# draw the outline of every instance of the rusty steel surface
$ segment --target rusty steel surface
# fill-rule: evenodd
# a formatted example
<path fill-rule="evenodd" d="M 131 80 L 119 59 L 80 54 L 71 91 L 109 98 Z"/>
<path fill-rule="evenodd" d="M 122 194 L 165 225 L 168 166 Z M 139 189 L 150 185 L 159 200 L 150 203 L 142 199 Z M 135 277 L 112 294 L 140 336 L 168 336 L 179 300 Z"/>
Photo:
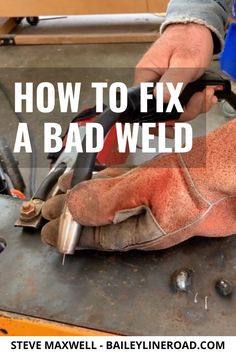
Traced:
<path fill-rule="evenodd" d="M 236 285 L 236 236 L 221 239 L 195 238 L 169 250 L 145 253 L 140 252 L 120 253 L 105 253 L 82 251 L 73 256 L 67 256 L 65 267 L 61 267 L 61 256 L 54 250 L 42 244 L 38 232 L 25 232 L 12 226 L 18 215 L 21 202 L 0 196 L 0 236 L 6 240 L 8 246 L 0 255 L 0 310 L 7 311 L 89 328 L 116 333 L 132 335 L 236 335 L 236 289 L 231 298 L 221 298 L 215 290 L 215 282 L 219 279 L 226 279 Z M 170 287 L 170 278 L 175 270 L 186 267 L 193 270 L 193 281 L 192 290 L 186 293 L 174 293 Z"/>

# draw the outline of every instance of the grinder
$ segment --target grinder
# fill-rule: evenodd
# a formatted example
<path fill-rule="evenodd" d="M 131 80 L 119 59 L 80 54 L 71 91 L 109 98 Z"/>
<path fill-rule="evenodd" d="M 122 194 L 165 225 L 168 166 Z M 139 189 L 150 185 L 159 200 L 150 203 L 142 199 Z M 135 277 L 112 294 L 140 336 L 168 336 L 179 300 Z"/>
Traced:
<path fill-rule="evenodd" d="M 104 137 L 116 122 L 129 123 L 139 122 L 141 124 L 145 122 L 161 122 L 177 120 L 182 115 L 175 110 L 168 112 L 164 109 L 164 113 L 156 113 L 156 98 L 148 100 L 148 109 L 147 113 L 140 112 L 140 85 L 128 89 L 128 103 L 126 111 L 122 113 L 114 113 L 108 107 L 103 113 L 99 115 L 95 122 L 101 124 L 104 130 Z M 216 73 L 206 72 L 201 78 L 188 84 L 183 91 L 179 98 L 182 106 L 186 105 L 194 93 L 202 91 L 208 86 L 219 86 L 222 88 L 215 93 L 219 100 L 223 99 L 227 101 L 236 109 L 236 96 L 231 90 L 231 84 L 229 80 L 226 80 Z M 69 254 L 74 254 L 76 246 L 78 243 L 82 227 L 81 225 L 74 221 L 68 208 L 65 206 L 64 210 L 61 216 L 58 236 L 57 249 L 63 256 L 63 265 L 65 260 L 65 256 Z M 89 153 L 86 152 L 78 154 L 74 167 L 74 171 L 71 186 L 72 187 L 81 182 L 91 178 L 96 159 L 96 153 Z M 82 143 L 83 151 L 86 151 L 86 134 Z M 149 94 L 153 92 L 153 88 L 150 88 Z M 93 139 L 96 139 L 95 134 Z"/>

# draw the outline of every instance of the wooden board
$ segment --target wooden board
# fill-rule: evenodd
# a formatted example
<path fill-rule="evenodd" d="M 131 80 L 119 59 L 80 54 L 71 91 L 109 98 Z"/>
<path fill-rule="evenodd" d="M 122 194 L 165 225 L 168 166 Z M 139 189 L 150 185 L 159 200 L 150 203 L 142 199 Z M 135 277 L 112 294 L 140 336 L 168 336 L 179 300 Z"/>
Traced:
<path fill-rule="evenodd" d="M 115 16 L 110 14 L 108 21 L 107 16 L 100 17 L 104 20 L 91 20 L 91 16 L 70 16 L 66 19 L 53 21 L 44 21 L 42 20 L 38 26 L 29 26 L 25 22 L 17 27 L 14 31 L 8 32 L 4 30 L 0 35 L 1 44 L 33 45 L 48 44 L 82 44 L 115 43 L 132 43 L 145 42 L 150 43 L 156 40 L 159 35 L 159 27 L 163 20 L 161 17 L 152 16 L 151 22 L 141 21 L 137 24 L 135 20 L 139 15 L 130 16 L 130 20 L 123 20 L 124 22 L 114 21 Z M 13 19 L 8 19 L 14 21 Z"/>
<path fill-rule="evenodd" d="M 169 1 L 165 0 L 147 0 L 147 12 L 154 13 L 165 13 L 168 5 Z"/>
<path fill-rule="evenodd" d="M 21 45 L 32 45 L 55 44 L 87 44 L 110 43 L 127 43 L 148 42 L 152 42 L 158 38 L 158 34 L 155 32 L 146 32 L 142 33 L 133 33 L 121 34 L 117 33 L 91 34 L 65 34 L 55 35 L 53 34 L 49 35 L 45 34 L 29 35 L 18 35 L 0 36 L 1 42 L 0 44 L 3 44 L 4 36 L 7 40 L 8 38 L 12 39 L 12 44 Z"/>
<path fill-rule="evenodd" d="M 42 0 L 11 0 L 3 1 L 0 2 L 0 16 L 5 17 L 20 17 L 33 16 L 68 15 L 91 14 L 125 13 L 159 12 L 164 12 L 168 3 L 168 0 L 94 0 Z"/>
<path fill-rule="evenodd" d="M 4 35 L 10 33 L 17 25 L 17 24 L 14 18 L 2 18 L 0 22 L 0 35 Z"/>

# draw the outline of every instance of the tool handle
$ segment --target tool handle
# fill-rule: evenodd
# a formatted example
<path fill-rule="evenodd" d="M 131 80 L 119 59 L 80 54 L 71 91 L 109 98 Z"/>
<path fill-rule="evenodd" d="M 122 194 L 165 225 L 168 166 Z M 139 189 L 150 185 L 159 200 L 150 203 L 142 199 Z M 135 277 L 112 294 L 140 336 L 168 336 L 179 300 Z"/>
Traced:
<path fill-rule="evenodd" d="M 72 179 L 71 186 L 72 187 L 81 182 L 87 180 L 91 179 L 95 166 L 96 161 L 97 153 L 90 153 L 86 152 L 86 140 L 87 138 L 85 134 L 82 144 L 83 153 L 79 153 L 76 160 L 74 167 L 74 171 Z M 100 124 L 103 128 L 104 132 L 104 138 L 108 132 L 119 119 L 121 113 L 116 113 L 112 112 L 108 107 L 104 112 L 99 115 L 95 121 L 95 122 Z M 94 132 L 93 141 L 96 146 L 96 135 Z"/>
<path fill-rule="evenodd" d="M 66 164 L 64 163 L 62 163 L 59 165 L 47 175 L 40 185 L 32 198 L 33 199 L 39 199 L 43 201 L 45 201 L 49 192 L 58 180 L 59 177 L 64 173 L 66 169 Z"/>
<path fill-rule="evenodd" d="M 168 104 L 164 104 L 163 113 L 156 112 L 156 97 L 148 100 L 147 104 L 148 106 L 147 113 L 141 113 L 140 95 L 141 95 L 140 85 L 135 87 L 130 88 L 128 92 L 128 108 L 126 113 L 120 116 L 120 121 L 123 123 L 132 123 L 136 122 L 140 123 L 149 122 L 147 123 L 156 122 L 163 122 L 171 120 L 179 120 L 181 113 L 177 112 L 176 107 L 170 112 L 166 112 Z M 184 108 L 194 94 L 198 92 L 202 92 L 207 86 L 220 86 L 223 88 L 220 90 L 216 90 L 215 95 L 220 99 L 227 99 L 231 92 L 231 85 L 230 81 L 222 78 L 218 73 L 207 72 L 197 80 L 188 84 L 184 89 L 179 98 L 181 104 L 183 108 Z M 150 88 L 148 93 L 153 93 L 153 88 Z"/>
<path fill-rule="evenodd" d="M 207 86 L 222 86 L 222 89 L 220 90 L 215 91 L 215 96 L 219 99 L 227 99 L 228 95 L 230 95 L 231 91 L 231 84 L 229 80 L 222 77 L 218 74 L 210 72 L 206 72 L 204 75 L 197 80 L 188 84 L 184 89 L 180 97 L 180 101 L 183 106 L 185 106 L 193 95 L 198 92 L 202 92 Z"/>
<path fill-rule="evenodd" d="M 172 120 L 176 120 L 180 117 L 180 113 L 175 110 L 169 113 L 156 113 L 156 98 L 148 100 L 148 113 L 141 113 L 140 100 L 140 85 L 130 88 L 128 91 L 128 107 L 126 112 L 122 113 L 114 113 L 108 108 L 98 116 L 95 122 L 100 123 L 104 128 L 104 137 L 117 121 L 124 123 L 132 123 L 137 122 L 141 123 L 148 122 L 156 122 Z M 202 77 L 195 81 L 188 84 L 183 91 L 180 97 L 180 102 L 184 107 L 195 92 L 203 91 L 208 86 L 222 86 L 222 90 L 216 92 L 217 97 L 220 99 L 227 99 L 231 93 L 231 84 L 229 80 L 226 80 L 216 73 L 206 72 Z M 89 153 L 83 152 L 82 154 L 78 154 L 74 169 L 71 187 L 83 181 L 91 178 L 96 159 L 96 153 Z M 86 135 L 82 143 L 83 147 L 83 151 L 86 151 Z M 153 88 L 151 88 L 151 92 L 153 92 Z M 96 139 L 95 135 L 94 139 Z"/>

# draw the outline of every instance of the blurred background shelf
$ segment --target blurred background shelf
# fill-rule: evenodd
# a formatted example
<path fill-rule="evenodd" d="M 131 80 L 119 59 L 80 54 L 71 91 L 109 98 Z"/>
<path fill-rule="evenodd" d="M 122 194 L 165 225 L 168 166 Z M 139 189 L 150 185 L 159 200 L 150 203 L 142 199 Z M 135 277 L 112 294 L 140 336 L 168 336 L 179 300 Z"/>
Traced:
<path fill-rule="evenodd" d="M 30 25 L 25 17 L 20 21 L 15 18 L 2 18 L 0 24 L 0 30 L 1 44 L 23 44 L 27 45 L 38 44 L 79 44 L 114 43 L 124 43 L 153 42 L 158 36 L 160 26 L 164 19 L 164 15 L 147 13 L 142 13 L 138 14 L 117 14 L 70 16 L 40 16 L 38 24 L 34 26 Z"/>
<path fill-rule="evenodd" d="M 71 15 L 94 14 L 130 13 L 160 12 L 165 12 L 168 1 L 166 0 L 88 0 L 47 0 L 8 0 L 0 2 L 0 16 L 5 17 L 16 17 L 39 16 L 62 15 Z"/>

